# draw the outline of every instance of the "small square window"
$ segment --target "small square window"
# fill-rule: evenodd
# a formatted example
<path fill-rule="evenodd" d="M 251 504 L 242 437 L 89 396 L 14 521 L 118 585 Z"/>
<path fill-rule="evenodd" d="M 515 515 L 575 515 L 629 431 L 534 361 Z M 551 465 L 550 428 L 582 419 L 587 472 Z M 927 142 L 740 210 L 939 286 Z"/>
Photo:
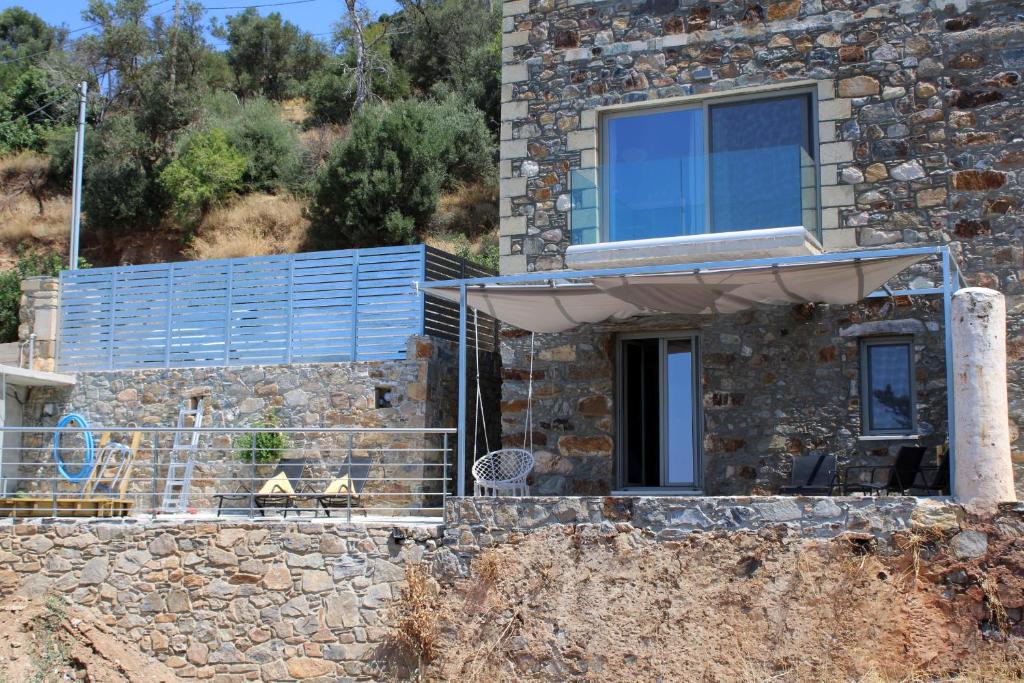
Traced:
<path fill-rule="evenodd" d="M 863 433 L 867 435 L 901 434 L 906 435 L 914 433 L 916 429 L 916 410 L 914 390 L 913 338 L 876 338 L 864 340 L 861 345 L 861 398 L 863 414 Z"/>

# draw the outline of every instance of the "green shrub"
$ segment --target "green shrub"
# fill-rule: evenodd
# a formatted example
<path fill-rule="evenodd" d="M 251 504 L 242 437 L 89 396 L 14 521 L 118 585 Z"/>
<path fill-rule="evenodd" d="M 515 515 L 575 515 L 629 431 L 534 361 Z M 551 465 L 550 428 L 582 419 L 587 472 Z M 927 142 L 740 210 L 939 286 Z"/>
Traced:
<path fill-rule="evenodd" d="M 19 312 L 21 292 L 20 287 L 21 280 L 28 277 L 43 275 L 52 276 L 59 275 L 64 263 L 61 254 L 50 252 L 33 252 L 21 251 L 13 268 L 0 273 L 0 344 L 18 341 Z"/>
<path fill-rule="evenodd" d="M 278 106 L 261 97 L 240 101 L 228 92 L 209 98 L 207 102 L 207 124 L 209 128 L 225 131 L 232 146 L 246 157 L 246 168 L 241 183 L 241 190 L 247 192 L 274 192 L 286 189 L 294 189 L 303 183 L 302 175 L 304 168 L 297 128 L 291 123 L 281 118 Z"/>
<path fill-rule="evenodd" d="M 178 157 L 164 168 L 159 177 L 160 184 L 170 197 L 180 220 L 190 224 L 214 202 L 224 199 L 239 187 L 248 165 L 248 159 L 230 143 L 226 131 L 215 129 L 210 131 L 194 133 L 187 138 Z"/>
<path fill-rule="evenodd" d="M 417 230 L 425 227 L 436 209 L 439 194 L 460 180 L 474 180 L 494 171 L 494 146 L 482 114 L 459 97 L 450 96 L 441 101 L 421 101 L 407 100 L 387 105 L 370 105 L 361 110 L 353 120 L 351 136 L 335 146 L 313 183 L 313 198 L 310 210 L 312 246 L 321 248 L 380 246 L 415 242 Z"/>
<path fill-rule="evenodd" d="M 282 456 L 285 450 L 291 446 L 287 438 L 282 432 L 257 432 L 253 433 L 244 433 L 237 436 L 233 443 L 235 455 L 239 461 L 250 463 L 264 464 L 277 462 Z M 273 428 L 279 426 L 279 422 L 275 413 L 266 413 L 263 420 L 258 421 L 251 426 L 262 428 Z"/>
<path fill-rule="evenodd" d="M 159 150 L 138 130 L 132 117 L 121 115 L 108 117 L 100 127 L 87 129 L 85 157 L 88 161 L 84 169 L 82 207 L 88 228 L 115 234 L 143 229 L 160 221 L 168 205 L 167 196 L 157 181 L 159 168 Z M 47 151 L 50 156 L 50 177 L 54 186 L 70 187 L 74 149 L 74 128 L 60 127 L 47 132 Z"/>

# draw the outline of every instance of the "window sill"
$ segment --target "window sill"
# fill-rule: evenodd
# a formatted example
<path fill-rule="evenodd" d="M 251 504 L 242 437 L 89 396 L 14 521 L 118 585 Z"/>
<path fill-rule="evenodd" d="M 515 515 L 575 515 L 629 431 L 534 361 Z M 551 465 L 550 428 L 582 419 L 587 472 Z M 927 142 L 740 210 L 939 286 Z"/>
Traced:
<path fill-rule="evenodd" d="M 773 228 L 622 241 L 570 246 L 566 253 L 566 264 L 570 269 L 582 270 L 594 268 L 665 265 L 821 254 L 821 246 L 812 234 L 800 226 L 783 228 Z"/>
<path fill-rule="evenodd" d="M 918 434 L 882 434 L 880 435 L 862 435 L 858 437 L 858 441 L 863 442 L 903 441 L 919 441 L 922 435 Z"/>
<path fill-rule="evenodd" d="M 610 495 L 622 497 L 651 496 L 701 496 L 705 495 L 703 490 L 690 488 L 656 487 L 643 487 L 641 488 L 627 488 L 612 491 Z"/>

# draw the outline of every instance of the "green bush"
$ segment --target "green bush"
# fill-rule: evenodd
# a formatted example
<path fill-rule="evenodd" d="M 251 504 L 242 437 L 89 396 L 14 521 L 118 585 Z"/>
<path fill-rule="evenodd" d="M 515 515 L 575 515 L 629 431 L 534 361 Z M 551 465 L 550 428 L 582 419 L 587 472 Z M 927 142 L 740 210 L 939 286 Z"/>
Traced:
<path fill-rule="evenodd" d="M 64 263 L 61 254 L 50 252 L 31 252 L 21 251 L 14 267 L 0 273 L 0 344 L 18 341 L 19 309 L 21 293 L 20 286 L 21 280 L 28 277 L 43 275 L 52 276 L 59 275 Z"/>
<path fill-rule="evenodd" d="M 494 172 L 494 146 L 482 114 L 461 98 L 450 96 L 441 101 L 421 101 L 407 100 L 387 105 L 368 105 L 353 119 L 351 136 L 336 145 L 315 179 L 310 210 L 312 247 L 321 248 L 380 246 L 415 242 L 417 229 L 425 227 L 436 208 L 440 191 L 451 188 L 458 180 L 473 180 Z"/>
<path fill-rule="evenodd" d="M 287 438 L 282 432 L 258 432 L 240 434 L 234 440 L 233 445 L 236 458 L 242 462 L 264 464 L 277 462 L 282 456 L 285 450 L 291 446 Z M 256 422 L 252 427 L 265 428 L 279 427 L 279 422 L 275 413 L 268 413 L 263 420 Z"/>
<path fill-rule="evenodd" d="M 296 126 L 281 118 L 278 105 L 261 97 L 241 101 L 231 93 L 217 93 L 206 100 L 203 124 L 206 130 L 219 129 L 225 132 L 231 145 L 246 157 L 246 169 L 239 187 L 240 192 L 275 192 L 287 189 L 298 189 L 304 182 L 305 167 Z"/>
<path fill-rule="evenodd" d="M 159 222 L 168 206 L 167 196 L 157 181 L 160 152 L 136 127 L 132 116 L 110 116 L 100 127 L 87 129 L 85 157 L 88 161 L 84 167 L 82 208 L 88 228 L 115 234 L 143 229 Z M 47 151 L 50 156 L 50 177 L 54 186 L 70 187 L 74 149 L 74 128 L 60 127 L 47 132 Z"/>
<path fill-rule="evenodd" d="M 226 131 L 216 129 L 205 132 L 197 132 L 187 137 L 178 157 L 164 168 L 159 177 L 160 184 L 170 197 L 180 220 L 187 223 L 193 222 L 214 202 L 224 199 L 239 187 L 248 165 L 248 159 L 230 143 Z"/>

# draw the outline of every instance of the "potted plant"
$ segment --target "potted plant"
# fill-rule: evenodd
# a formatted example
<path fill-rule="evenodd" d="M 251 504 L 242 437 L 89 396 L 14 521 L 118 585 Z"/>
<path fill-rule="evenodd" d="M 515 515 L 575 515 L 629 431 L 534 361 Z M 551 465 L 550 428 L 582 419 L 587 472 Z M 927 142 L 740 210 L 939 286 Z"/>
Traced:
<path fill-rule="evenodd" d="M 239 434 L 234 440 L 233 445 L 236 458 L 241 461 L 248 463 L 265 464 L 274 463 L 280 460 L 284 452 L 290 445 L 288 439 L 283 433 L 275 431 L 258 431 Z M 275 412 L 270 412 L 251 426 L 259 428 L 272 428 L 280 426 Z"/>

